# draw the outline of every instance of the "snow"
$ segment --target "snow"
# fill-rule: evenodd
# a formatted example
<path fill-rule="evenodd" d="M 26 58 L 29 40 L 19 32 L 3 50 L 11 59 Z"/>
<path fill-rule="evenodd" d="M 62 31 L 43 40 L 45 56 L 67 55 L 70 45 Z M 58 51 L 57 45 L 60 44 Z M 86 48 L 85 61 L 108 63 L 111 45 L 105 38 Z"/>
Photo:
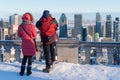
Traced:
<path fill-rule="evenodd" d="M 28 76 L 25 74 L 24 76 L 20 76 L 19 74 L 20 68 L 21 63 L 17 62 L 11 63 L 4 62 L 0 62 L 0 80 L 120 80 L 120 65 L 94 65 L 84 64 L 86 65 L 78 64 L 68 63 L 64 62 L 60 62 L 56 64 L 53 65 L 51 69 L 51 72 L 50 73 L 46 73 L 42 72 L 42 70 L 45 66 L 45 64 L 43 63 L 34 62 L 32 66 L 32 75 Z"/>

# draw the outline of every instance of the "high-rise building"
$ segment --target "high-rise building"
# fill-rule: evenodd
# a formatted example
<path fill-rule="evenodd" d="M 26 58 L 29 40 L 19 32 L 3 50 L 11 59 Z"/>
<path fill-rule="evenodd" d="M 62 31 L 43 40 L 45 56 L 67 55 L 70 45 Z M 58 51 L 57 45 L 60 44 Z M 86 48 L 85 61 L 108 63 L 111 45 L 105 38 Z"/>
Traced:
<path fill-rule="evenodd" d="M 74 32 L 73 30 L 74 34 L 73 32 L 73 37 L 77 38 L 77 34 L 78 35 L 82 34 L 82 26 L 83 28 L 82 24 L 83 22 L 82 18 L 82 14 L 75 14 L 74 17 Z"/>
<path fill-rule="evenodd" d="M 17 34 L 16 36 L 19 24 L 23 23 L 22 22 L 21 16 L 17 14 L 14 14 L 9 17 L 10 27 L 10 35 L 11 39 L 16 39 L 17 38 Z"/>
<path fill-rule="evenodd" d="M 106 34 L 105 29 L 105 24 L 103 24 L 102 27 L 102 36 L 105 37 L 105 32 Z"/>
<path fill-rule="evenodd" d="M 119 40 L 119 18 L 117 18 L 119 17 L 115 18 L 115 20 L 113 24 L 113 40 L 114 38 L 117 43 Z"/>
<path fill-rule="evenodd" d="M 0 28 L 0 40 L 6 40 L 6 39 L 8 35 L 8 28 Z"/>
<path fill-rule="evenodd" d="M 112 19 L 111 15 L 107 15 L 106 18 L 106 37 L 107 37 L 111 38 L 112 36 Z"/>
<path fill-rule="evenodd" d="M 87 29 L 86 28 L 82 28 L 82 41 L 87 41 Z"/>
<path fill-rule="evenodd" d="M 59 37 L 62 38 L 67 38 L 68 36 L 67 30 L 68 22 L 66 15 L 63 13 L 62 14 L 59 21 L 60 29 Z"/>
<path fill-rule="evenodd" d="M 94 35 L 94 25 L 91 25 L 87 27 L 88 35 L 91 35 L 93 39 Z"/>
<path fill-rule="evenodd" d="M 100 13 L 96 13 L 96 22 L 95 29 L 95 33 L 99 33 L 99 36 L 102 37 L 102 30 L 101 21 L 101 17 Z"/>
<path fill-rule="evenodd" d="M 9 19 L 10 25 L 15 24 L 19 25 L 20 23 L 21 25 L 22 20 L 20 15 L 16 14 L 12 14 L 14 15 L 9 16 Z"/>
<path fill-rule="evenodd" d="M 5 22 L 2 18 L 0 21 L 0 26 L 1 28 L 5 28 L 9 26 L 8 22 Z"/>

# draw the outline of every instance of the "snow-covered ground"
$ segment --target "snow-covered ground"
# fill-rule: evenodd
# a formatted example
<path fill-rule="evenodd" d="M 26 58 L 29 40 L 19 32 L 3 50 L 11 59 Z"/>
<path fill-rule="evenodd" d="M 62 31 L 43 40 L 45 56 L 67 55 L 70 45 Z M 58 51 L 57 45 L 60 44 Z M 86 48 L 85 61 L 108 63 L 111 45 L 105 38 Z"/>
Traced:
<path fill-rule="evenodd" d="M 87 65 L 76 64 L 61 62 L 58 63 L 53 66 L 51 71 L 50 73 L 46 73 L 42 72 L 42 70 L 45 66 L 45 64 L 41 63 L 33 63 L 32 67 L 32 73 L 33 71 L 32 75 L 28 76 L 26 74 L 23 76 L 21 76 L 19 75 L 20 67 L 21 64 L 17 62 L 13 63 L 0 63 L 0 80 L 120 80 L 120 66 L 118 65 L 114 66 L 116 65 L 111 65 L 107 66 L 103 65 L 93 65 L 85 64 Z"/>

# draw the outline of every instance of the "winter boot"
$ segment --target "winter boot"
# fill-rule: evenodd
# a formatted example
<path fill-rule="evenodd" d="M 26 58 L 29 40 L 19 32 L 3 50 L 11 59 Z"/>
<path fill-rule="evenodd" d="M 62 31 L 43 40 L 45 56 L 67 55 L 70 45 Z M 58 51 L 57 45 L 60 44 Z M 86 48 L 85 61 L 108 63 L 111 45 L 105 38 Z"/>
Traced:
<path fill-rule="evenodd" d="M 23 65 L 22 64 L 21 69 L 19 74 L 22 76 L 24 75 L 25 67 L 25 65 Z"/>
<path fill-rule="evenodd" d="M 32 74 L 31 68 L 30 64 L 28 67 L 27 65 L 27 74 L 28 76 Z"/>
<path fill-rule="evenodd" d="M 47 68 L 47 67 L 43 69 L 43 72 L 48 73 L 50 72 L 50 68 Z"/>

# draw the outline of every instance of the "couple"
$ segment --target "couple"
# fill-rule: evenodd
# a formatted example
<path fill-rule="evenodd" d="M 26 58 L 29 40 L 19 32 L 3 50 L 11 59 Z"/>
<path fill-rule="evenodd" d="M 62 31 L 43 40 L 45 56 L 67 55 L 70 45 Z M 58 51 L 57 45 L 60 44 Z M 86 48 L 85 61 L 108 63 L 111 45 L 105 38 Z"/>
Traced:
<path fill-rule="evenodd" d="M 45 10 L 43 13 L 42 17 L 37 21 L 36 26 L 40 32 L 41 42 L 43 43 L 44 55 L 45 56 L 46 66 L 43 70 L 43 72 L 45 72 L 49 73 L 50 71 L 51 65 L 54 63 L 55 59 L 55 49 L 57 37 L 56 32 L 58 25 L 58 24 L 55 18 L 53 18 L 48 10 Z M 27 61 L 27 75 L 30 76 L 28 75 L 32 74 L 31 67 L 32 69 L 32 56 L 34 56 L 36 52 L 36 48 L 34 42 L 34 40 L 37 34 L 35 28 L 35 26 L 33 24 L 33 15 L 32 17 L 31 13 L 25 13 L 22 17 L 22 23 L 19 25 L 18 30 L 18 35 L 22 40 L 22 51 L 24 56 L 22 60 L 20 73 L 18 73 L 22 76 L 23 76 L 25 71 L 26 63 Z"/>

